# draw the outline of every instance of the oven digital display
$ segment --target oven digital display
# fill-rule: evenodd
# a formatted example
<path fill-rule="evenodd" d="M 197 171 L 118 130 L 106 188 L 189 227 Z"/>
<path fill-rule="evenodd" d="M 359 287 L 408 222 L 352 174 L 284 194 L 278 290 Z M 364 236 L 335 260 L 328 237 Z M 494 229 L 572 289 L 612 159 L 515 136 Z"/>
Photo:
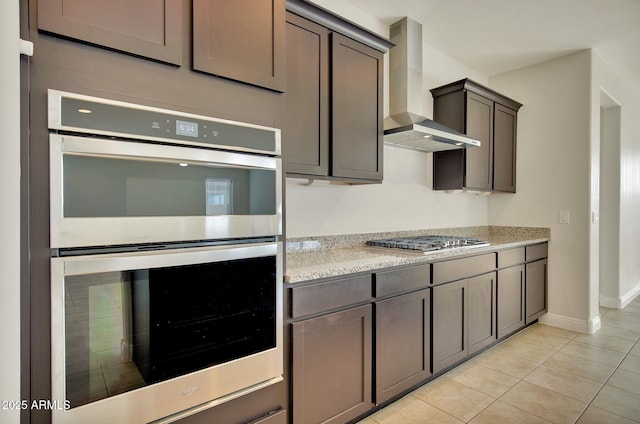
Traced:
<path fill-rule="evenodd" d="M 198 136 L 198 123 L 191 122 L 179 120 L 176 120 L 176 134 L 178 135 L 197 138 Z"/>

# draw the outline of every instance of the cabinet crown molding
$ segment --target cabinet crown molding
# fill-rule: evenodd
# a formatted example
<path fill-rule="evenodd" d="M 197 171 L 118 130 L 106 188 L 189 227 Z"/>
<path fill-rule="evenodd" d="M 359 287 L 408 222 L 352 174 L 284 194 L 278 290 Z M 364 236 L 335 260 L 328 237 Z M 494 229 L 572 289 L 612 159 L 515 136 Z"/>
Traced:
<path fill-rule="evenodd" d="M 518 111 L 522 104 L 510 98 L 476 82 L 468 78 L 466 78 L 430 90 L 434 98 L 453 92 L 460 90 L 468 90 L 473 92 L 512 109 Z"/>
<path fill-rule="evenodd" d="M 343 18 L 326 9 L 310 3 L 304 0 L 286 0 L 286 9 L 291 12 L 317 23 L 333 31 L 335 31 L 364 44 L 385 54 L 395 43 L 353 22 Z"/>

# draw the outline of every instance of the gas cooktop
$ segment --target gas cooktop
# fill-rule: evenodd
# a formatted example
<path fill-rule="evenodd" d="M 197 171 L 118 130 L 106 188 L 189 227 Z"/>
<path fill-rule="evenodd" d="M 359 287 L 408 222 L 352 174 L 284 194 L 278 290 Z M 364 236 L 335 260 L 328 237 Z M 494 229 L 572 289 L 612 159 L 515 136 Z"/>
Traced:
<path fill-rule="evenodd" d="M 470 237 L 450 236 L 425 235 L 421 236 L 396 238 L 380 239 L 367 241 L 366 244 L 371 246 L 410 250 L 426 253 L 451 249 L 465 249 L 489 246 L 489 243 L 477 238 Z"/>

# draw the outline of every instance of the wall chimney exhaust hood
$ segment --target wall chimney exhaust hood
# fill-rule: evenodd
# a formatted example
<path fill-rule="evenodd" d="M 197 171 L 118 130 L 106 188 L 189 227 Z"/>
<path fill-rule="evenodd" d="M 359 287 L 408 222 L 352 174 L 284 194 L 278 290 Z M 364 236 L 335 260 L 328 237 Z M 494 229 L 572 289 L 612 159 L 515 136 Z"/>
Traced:
<path fill-rule="evenodd" d="M 480 142 L 450 128 L 426 118 L 422 114 L 422 98 L 423 94 L 422 79 L 422 25 L 406 17 L 390 26 L 390 40 L 396 44 L 389 52 L 389 89 L 390 101 L 389 105 L 390 115 L 384 121 L 384 143 L 410 149 L 428 152 L 457 149 L 469 147 L 480 146 Z"/>

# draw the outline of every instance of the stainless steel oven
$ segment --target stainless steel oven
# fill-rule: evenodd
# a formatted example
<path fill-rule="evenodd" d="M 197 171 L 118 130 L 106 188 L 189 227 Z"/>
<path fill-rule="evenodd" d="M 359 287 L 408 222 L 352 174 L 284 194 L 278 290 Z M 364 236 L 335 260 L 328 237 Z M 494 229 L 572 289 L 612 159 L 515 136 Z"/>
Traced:
<path fill-rule="evenodd" d="M 52 363 L 52 400 L 63 407 L 53 411 L 53 422 L 169 422 L 282 380 L 283 369 L 281 160 L 278 156 L 280 130 L 61 92 L 49 91 L 50 152 Z"/>
<path fill-rule="evenodd" d="M 62 132 L 50 134 L 50 206 L 51 246 L 55 248 L 280 235 L 282 216 L 280 139 L 279 129 L 257 126 L 54 91 L 49 92 L 49 127 Z"/>

